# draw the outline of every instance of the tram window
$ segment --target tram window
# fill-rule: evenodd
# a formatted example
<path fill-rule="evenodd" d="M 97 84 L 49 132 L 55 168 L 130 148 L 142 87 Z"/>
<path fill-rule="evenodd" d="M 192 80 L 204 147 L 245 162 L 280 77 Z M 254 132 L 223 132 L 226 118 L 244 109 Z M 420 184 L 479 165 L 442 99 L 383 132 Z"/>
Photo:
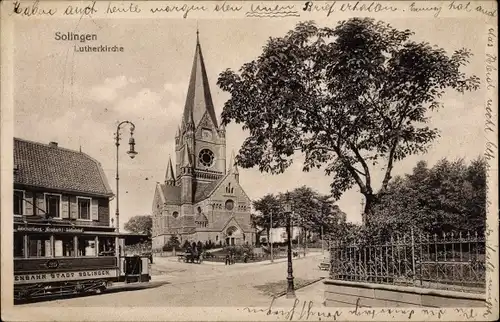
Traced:
<path fill-rule="evenodd" d="M 95 237 L 88 236 L 82 236 L 78 238 L 78 256 L 96 256 Z"/>
<path fill-rule="evenodd" d="M 114 238 L 106 237 L 99 237 L 99 256 L 114 256 L 115 250 L 115 242 Z"/>
<path fill-rule="evenodd" d="M 33 236 L 29 236 L 29 257 L 50 257 L 51 255 L 51 244 L 50 237 L 48 236 L 38 235 L 31 235 Z"/>
<path fill-rule="evenodd" d="M 24 236 L 19 234 L 15 234 L 14 237 L 14 257 L 24 257 Z"/>
<path fill-rule="evenodd" d="M 55 237 L 54 246 L 54 252 L 56 257 L 73 257 L 74 255 L 74 241 L 73 236 L 57 236 Z"/>

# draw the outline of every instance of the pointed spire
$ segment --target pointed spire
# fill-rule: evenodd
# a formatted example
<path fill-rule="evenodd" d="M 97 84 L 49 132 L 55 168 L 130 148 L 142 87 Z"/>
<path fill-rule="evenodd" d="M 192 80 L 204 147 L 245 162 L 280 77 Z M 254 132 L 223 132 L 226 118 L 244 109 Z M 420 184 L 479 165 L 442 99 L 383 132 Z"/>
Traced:
<path fill-rule="evenodd" d="M 229 173 L 231 173 L 237 175 L 239 174 L 238 169 L 236 162 L 236 160 L 234 150 L 232 150 L 230 162 L 229 167 Z"/>
<path fill-rule="evenodd" d="M 201 44 L 199 42 L 199 29 L 198 22 L 197 20 L 197 24 L 196 37 L 196 41 L 197 45 Z"/>
<path fill-rule="evenodd" d="M 167 170 L 165 178 L 165 183 L 168 185 L 175 185 L 175 178 L 172 164 L 170 155 L 169 157 L 167 168 Z"/>
<path fill-rule="evenodd" d="M 183 158 L 183 162 L 182 166 L 185 167 L 190 167 L 192 166 L 190 158 L 189 147 L 186 145 L 184 149 Z"/>
<path fill-rule="evenodd" d="M 187 124 L 194 123 L 194 127 L 197 127 L 205 113 L 208 113 L 216 129 L 218 127 L 217 120 L 211 94 L 205 65 L 199 40 L 199 30 L 197 27 L 196 44 L 195 53 L 190 78 L 183 117 L 183 121 Z"/>

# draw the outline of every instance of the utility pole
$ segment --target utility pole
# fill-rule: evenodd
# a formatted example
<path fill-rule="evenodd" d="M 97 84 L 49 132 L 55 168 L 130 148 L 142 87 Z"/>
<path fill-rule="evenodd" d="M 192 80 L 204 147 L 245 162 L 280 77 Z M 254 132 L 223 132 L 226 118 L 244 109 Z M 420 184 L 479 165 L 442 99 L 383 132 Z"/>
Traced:
<path fill-rule="evenodd" d="M 323 224 L 321 226 L 321 250 L 323 256 L 324 253 L 324 239 Z"/>
<path fill-rule="evenodd" d="M 271 262 L 272 264 L 274 260 L 273 257 L 273 246 L 272 242 L 273 226 L 273 210 L 271 210 L 270 215 L 270 230 L 269 243 L 271 248 L 270 249 Z"/>

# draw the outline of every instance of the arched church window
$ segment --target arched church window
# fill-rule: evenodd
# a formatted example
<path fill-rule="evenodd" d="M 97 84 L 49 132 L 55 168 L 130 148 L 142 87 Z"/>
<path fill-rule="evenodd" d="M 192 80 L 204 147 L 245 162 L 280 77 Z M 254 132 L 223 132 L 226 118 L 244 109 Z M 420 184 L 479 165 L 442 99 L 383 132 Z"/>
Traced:
<path fill-rule="evenodd" d="M 174 211 L 172 214 L 173 217 L 176 218 L 177 218 L 179 214 L 178 213 L 177 211 Z"/>
<path fill-rule="evenodd" d="M 207 167 L 211 167 L 213 165 L 215 156 L 214 157 L 214 153 L 211 150 L 207 149 L 202 149 L 199 154 L 199 162 L 203 165 Z"/>
<path fill-rule="evenodd" d="M 200 213 L 202 212 L 201 207 L 197 207 L 197 212 Z"/>
<path fill-rule="evenodd" d="M 233 210 L 234 206 L 234 201 L 230 199 L 225 202 L 225 206 L 226 210 L 230 210 L 229 211 Z"/>

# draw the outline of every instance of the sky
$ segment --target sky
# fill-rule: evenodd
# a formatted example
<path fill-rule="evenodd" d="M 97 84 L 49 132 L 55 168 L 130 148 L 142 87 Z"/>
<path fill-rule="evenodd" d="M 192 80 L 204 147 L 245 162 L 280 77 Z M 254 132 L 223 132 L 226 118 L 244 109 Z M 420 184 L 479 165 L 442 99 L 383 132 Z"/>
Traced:
<path fill-rule="evenodd" d="M 39 23 L 35 20 L 19 20 L 15 22 L 14 51 L 14 136 L 21 138 L 46 143 L 56 141 L 61 147 L 83 151 L 101 162 L 110 185 L 115 192 L 115 157 L 114 132 L 119 121 L 128 120 L 136 124 L 135 138 L 138 154 L 134 160 L 126 156 L 128 129 L 123 130 L 124 141 L 120 148 L 120 227 L 132 216 L 150 214 L 156 182 L 163 182 L 169 155 L 174 156 L 174 136 L 182 114 L 195 47 L 197 23 L 200 31 L 200 39 L 215 108 L 219 121 L 223 104 L 230 97 L 216 86 L 218 74 L 227 68 L 236 70 L 259 55 L 268 38 L 282 36 L 300 20 L 260 20 L 258 24 L 251 20 L 226 19 L 222 20 L 159 19 L 71 20 L 57 19 Z M 471 160 L 483 153 L 485 142 L 483 131 L 484 88 L 476 92 L 464 94 L 449 92 L 443 97 L 444 109 L 431 114 L 430 126 L 439 128 L 441 137 L 435 141 L 427 154 L 410 157 L 396 164 L 393 175 L 409 173 L 418 160 L 426 160 L 430 166 L 442 158 Z M 470 19 L 418 19 L 384 20 L 397 28 L 415 31 L 414 41 L 425 41 L 442 47 L 449 53 L 463 47 L 469 48 L 475 54 L 464 71 L 482 77 L 484 73 L 484 26 Z M 283 175 L 262 174 L 256 169 L 240 169 L 240 183 L 250 198 L 255 199 L 269 193 L 284 192 L 303 185 L 310 186 L 322 193 L 329 193 L 330 178 L 321 170 L 302 172 L 302 156 L 297 154 L 293 164 Z M 98 38 L 93 44 L 124 47 L 124 53 L 74 53 L 73 42 L 54 40 L 55 32 L 96 33 Z M 357 222 L 361 220 L 361 194 L 354 188 L 344 194 L 337 203 L 346 214 L 349 221 Z M 238 151 L 246 135 L 239 125 L 231 124 L 226 128 L 228 158 L 232 150 Z M 337 20 L 316 21 L 321 26 L 336 26 Z M 375 172 L 375 182 L 381 182 L 381 173 Z M 110 212 L 114 213 L 115 206 L 112 200 Z"/>

